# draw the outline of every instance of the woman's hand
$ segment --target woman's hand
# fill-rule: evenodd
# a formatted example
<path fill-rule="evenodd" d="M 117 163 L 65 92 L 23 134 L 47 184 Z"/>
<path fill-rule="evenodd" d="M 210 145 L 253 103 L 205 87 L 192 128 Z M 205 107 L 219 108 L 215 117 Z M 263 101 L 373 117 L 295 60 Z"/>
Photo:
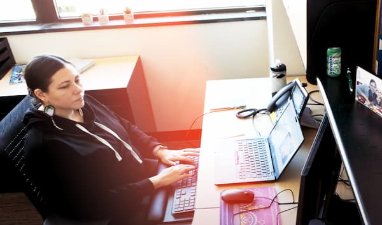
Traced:
<path fill-rule="evenodd" d="M 184 178 L 192 176 L 192 172 L 191 171 L 195 169 L 195 166 L 186 164 L 181 164 L 173 166 L 164 169 L 162 172 L 155 176 L 149 178 L 149 179 L 153 184 L 155 189 L 172 184 L 173 183 Z"/>
<path fill-rule="evenodd" d="M 156 155 L 161 161 L 163 163 L 170 166 L 176 165 L 180 162 L 188 164 L 192 164 L 195 162 L 194 161 L 193 157 L 198 156 L 199 156 L 199 149 L 197 148 L 189 148 L 177 150 L 163 149 L 163 148 L 157 151 L 156 150 Z"/>

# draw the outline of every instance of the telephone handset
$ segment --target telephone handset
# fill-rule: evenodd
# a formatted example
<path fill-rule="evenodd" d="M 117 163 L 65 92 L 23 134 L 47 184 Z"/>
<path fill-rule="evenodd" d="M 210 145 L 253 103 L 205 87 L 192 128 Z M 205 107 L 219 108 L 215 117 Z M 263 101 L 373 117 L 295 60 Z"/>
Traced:
<path fill-rule="evenodd" d="M 285 86 L 278 91 L 272 98 L 267 107 L 267 111 L 270 112 L 270 113 L 275 111 L 283 105 L 287 101 L 291 94 L 294 86 L 296 85 L 296 81 L 291 81 L 293 82 L 290 82 Z"/>
<path fill-rule="evenodd" d="M 252 108 L 240 110 L 236 115 L 238 118 L 243 119 L 255 116 L 257 113 L 266 111 L 267 112 L 271 113 L 275 111 L 279 108 L 284 105 L 284 104 L 288 99 L 291 96 L 293 88 L 297 84 L 296 80 L 293 80 L 285 86 L 278 91 L 272 98 L 270 102 L 267 107 L 267 108 L 262 109 L 258 109 Z"/>

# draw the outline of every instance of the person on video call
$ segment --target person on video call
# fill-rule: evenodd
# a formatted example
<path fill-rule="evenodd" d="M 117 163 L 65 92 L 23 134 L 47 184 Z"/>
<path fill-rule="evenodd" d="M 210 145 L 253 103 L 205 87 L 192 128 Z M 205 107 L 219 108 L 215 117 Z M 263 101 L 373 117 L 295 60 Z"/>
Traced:
<path fill-rule="evenodd" d="M 120 117 L 93 98 L 84 94 L 79 74 L 71 63 L 60 57 L 53 55 L 42 55 L 33 58 L 25 68 L 25 78 L 29 93 L 40 103 L 35 107 L 28 111 L 24 118 L 24 122 L 30 127 L 25 143 L 26 168 L 31 174 L 32 179 L 40 186 L 48 208 L 54 213 L 63 217 L 79 220 L 92 220 L 105 219 L 110 220 L 109 224 L 145 224 L 145 201 L 155 190 L 169 185 L 183 178 L 191 176 L 189 172 L 194 169 L 192 157 L 198 156 L 200 150 L 191 148 L 179 150 L 171 150 L 161 144 L 154 138 L 147 135 L 130 122 Z M 142 158 L 144 156 L 154 157 L 169 166 L 157 175 L 155 164 Z"/>
<path fill-rule="evenodd" d="M 369 83 L 369 85 L 365 84 L 358 84 L 356 90 L 357 97 L 363 96 L 361 97 L 364 98 L 365 102 L 366 105 L 377 106 L 379 106 L 379 104 L 377 92 L 377 88 L 376 81 L 373 79 L 371 79 Z"/>

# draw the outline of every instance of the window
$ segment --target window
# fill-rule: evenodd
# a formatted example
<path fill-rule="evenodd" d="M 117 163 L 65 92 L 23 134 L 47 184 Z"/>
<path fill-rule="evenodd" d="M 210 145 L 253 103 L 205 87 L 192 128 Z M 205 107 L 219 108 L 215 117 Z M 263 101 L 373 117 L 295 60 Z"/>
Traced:
<path fill-rule="evenodd" d="M 99 14 L 100 10 L 104 10 L 109 14 L 113 15 L 122 14 L 123 10 L 127 7 L 131 8 L 134 12 L 138 12 L 142 13 L 147 12 L 175 11 L 196 10 L 201 9 L 222 8 L 244 6 L 265 5 L 265 0 L 128 0 L 130 1 L 122 0 L 55 0 L 56 6 L 60 18 L 78 17 L 83 13 L 90 13 L 94 15 Z"/>
<path fill-rule="evenodd" d="M 0 22 L 4 23 L 34 21 L 36 20 L 36 15 L 32 3 L 35 4 L 35 9 L 40 9 L 40 12 L 57 10 L 54 13 L 50 12 L 48 14 L 53 15 L 57 15 L 58 19 L 68 19 L 79 18 L 82 13 L 90 13 L 94 15 L 98 15 L 101 9 L 111 15 L 120 15 L 124 10 L 127 7 L 131 8 L 134 12 L 143 14 L 146 13 L 169 11 L 184 11 L 208 9 L 215 9 L 252 6 L 265 6 L 265 0 L 46 0 L 42 1 L 32 0 L 10 0 L 0 8 Z M 52 10 L 50 6 L 56 7 Z M 57 22 L 53 20 L 52 22 Z"/>
<path fill-rule="evenodd" d="M 4 33 L 14 34 L 19 33 L 78 30 L 87 29 L 102 29 L 146 26 L 169 25 L 204 22 L 237 21 L 257 19 L 265 19 L 265 0 L 6 0 L 6 4 L 0 8 L 0 33 Z M 101 11 L 105 12 L 109 15 L 110 23 L 103 24 L 99 23 L 99 18 L 95 16 L 96 23 L 84 24 L 81 21 L 81 14 L 88 13 L 97 16 Z M 135 13 L 133 23 L 126 23 L 122 15 L 127 7 L 131 9 Z"/>
<path fill-rule="evenodd" d="M 0 22 L 5 22 L 26 21 L 35 21 L 36 17 L 31 0 L 11 0 L 13 1 L 9 1 L 5 4 L 2 4 L 1 8 L 0 6 Z"/>
<path fill-rule="evenodd" d="M 102 9 L 112 15 L 121 14 L 126 7 L 132 8 L 134 12 L 149 12 L 172 11 L 177 11 L 192 10 L 214 8 L 222 8 L 244 6 L 251 6 L 260 4 L 265 5 L 264 0 L 191 0 L 132 0 L 128 1 L 124 0 L 83 0 L 55 0 L 58 13 L 60 18 L 77 17 L 84 13 L 91 13 L 95 15 Z"/>

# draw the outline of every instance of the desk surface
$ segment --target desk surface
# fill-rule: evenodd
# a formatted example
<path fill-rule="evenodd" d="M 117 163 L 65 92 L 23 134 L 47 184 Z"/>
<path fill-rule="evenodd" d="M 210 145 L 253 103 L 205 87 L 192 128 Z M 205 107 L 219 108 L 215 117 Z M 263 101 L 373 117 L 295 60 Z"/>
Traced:
<path fill-rule="evenodd" d="M 211 108 L 246 104 L 247 107 L 264 108 L 271 98 L 270 83 L 269 78 L 253 78 L 251 79 L 217 80 L 207 82 L 204 110 L 206 114 L 203 119 L 201 147 L 201 152 L 199 160 L 199 165 L 196 206 L 193 225 L 205 225 L 207 220 L 209 225 L 216 225 L 220 224 L 219 218 L 220 192 L 225 189 L 250 187 L 273 186 L 278 191 L 286 189 L 292 189 L 294 194 L 294 199 L 297 203 L 298 199 L 300 180 L 300 173 L 317 130 L 306 128 L 303 129 L 305 139 L 300 149 L 277 182 L 252 183 L 218 186 L 214 185 L 214 155 L 211 149 L 217 139 L 244 136 L 253 136 L 258 135 L 253 126 L 251 119 L 241 120 L 235 117 L 236 110 L 225 111 L 213 113 L 208 113 Z M 281 214 L 282 225 L 295 224 L 297 208 Z M 255 127 L 259 127 L 270 128 L 271 123 L 268 115 L 258 115 L 254 121 Z M 292 207 L 296 205 L 289 205 L 285 206 L 280 206 L 280 210 L 284 210 Z M 287 200 L 280 196 L 279 200 L 291 201 L 289 196 L 285 196 Z M 305 79 L 301 76 L 301 80 Z"/>
<path fill-rule="evenodd" d="M 92 67 L 85 71 L 81 75 L 82 83 L 86 85 L 84 85 L 85 90 L 97 90 L 106 89 L 125 88 L 130 80 L 131 75 L 132 75 L 139 58 L 139 56 L 120 56 L 122 57 L 99 58 L 93 59 L 95 63 Z M 11 85 L 9 83 L 11 72 L 10 70 L 0 81 L 0 97 L 6 96 L 27 95 L 27 90 L 25 82 L 19 84 L 15 84 Z"/>
<path fill-rule="evenodd" d="M 354 94 L 350 94 L 345 76 L 336 79 L 323 77 L 318 82 L 325 104 L 331 128 L 349 178 L 361 213 L 365 224 L 382 224 L 382 215 L 380 211 L 382 204 L 381 198 L 382 176 L 382 129 L 382 118 L 364 106 L 355 101 Z"/>

